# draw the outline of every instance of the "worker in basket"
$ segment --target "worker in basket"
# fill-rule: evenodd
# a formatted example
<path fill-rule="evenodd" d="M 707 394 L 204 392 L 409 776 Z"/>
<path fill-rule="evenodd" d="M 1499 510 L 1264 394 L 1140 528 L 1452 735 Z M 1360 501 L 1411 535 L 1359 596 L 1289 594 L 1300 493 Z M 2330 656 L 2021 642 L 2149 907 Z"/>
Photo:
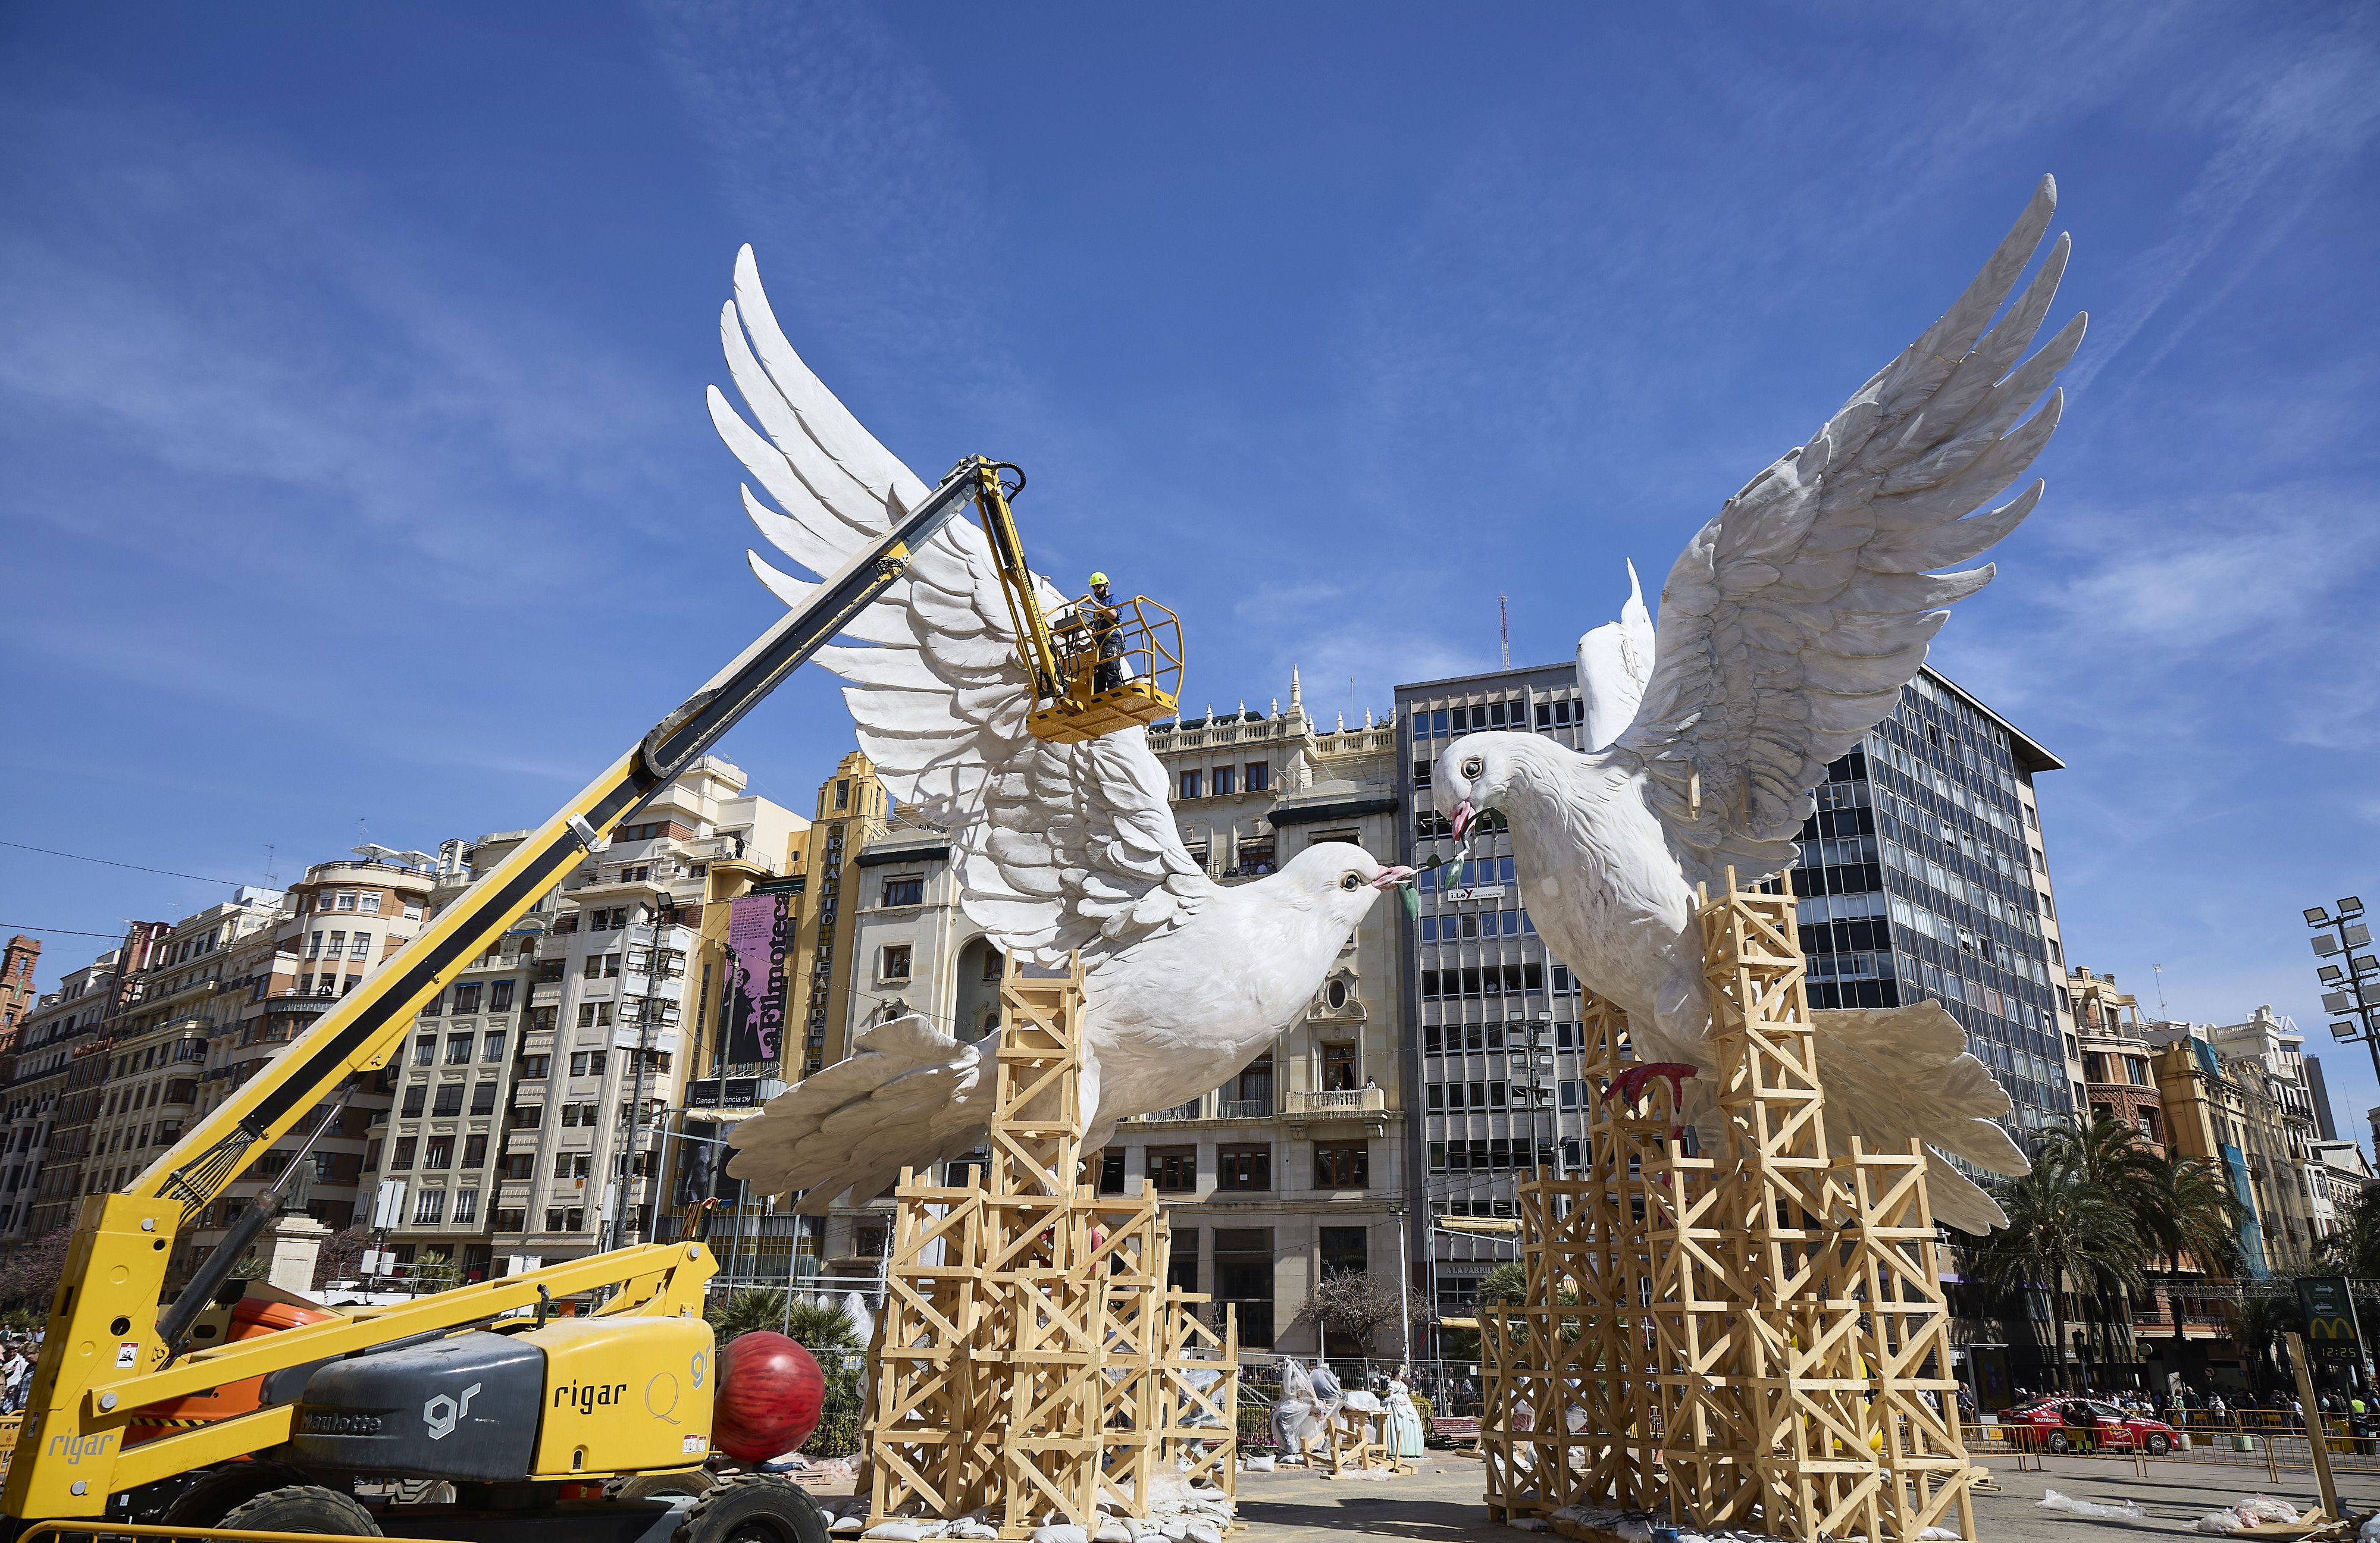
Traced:
<path fill-rule="evenodd" d="M 1111 599 L 1109 577 L 1102 572 L 1095 572 L 1089 575 L 1090 602 L 1085 609 L 1085 619 L 1093 630 L 1098 659 L 1094 676 L 1094 692 L 1101 694 L 1123 684 L 1122 622 L 1120 609 Z"/>

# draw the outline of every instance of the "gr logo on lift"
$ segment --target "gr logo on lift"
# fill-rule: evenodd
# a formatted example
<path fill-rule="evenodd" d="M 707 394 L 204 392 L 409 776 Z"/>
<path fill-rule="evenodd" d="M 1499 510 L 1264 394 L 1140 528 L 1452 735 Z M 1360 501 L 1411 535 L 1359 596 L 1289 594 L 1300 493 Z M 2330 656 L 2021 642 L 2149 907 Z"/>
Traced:
<path fill-rule="evenodd" d="M 435 1395 L 424 1403 L 423 1415 L 430 1440 L 442 1440 L 454 1432 L 461 1418 L 467 1414 L 470 1399 L 481 1391 L 482 1384 L 475 1382 L 462 1392 L 459 1400 L 443 1394 Z"/>

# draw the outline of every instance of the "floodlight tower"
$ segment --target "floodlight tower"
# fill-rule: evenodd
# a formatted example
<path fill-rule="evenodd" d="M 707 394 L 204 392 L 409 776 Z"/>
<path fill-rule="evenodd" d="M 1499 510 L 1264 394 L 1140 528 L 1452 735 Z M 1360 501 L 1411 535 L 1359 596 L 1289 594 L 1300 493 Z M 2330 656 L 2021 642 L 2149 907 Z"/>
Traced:
<path fill-rule="evenodd" d="M 2322 1004 L 2332 1018 L 2329 1032 L 2341 1043 L 2364 1043 L 2372 1056 L 2375 1077 L 2380 1079 L 2380 958 L 2370 951 L 2372 937 L 2361 898 L 2350 897 L 2338 900 L 2336 916 L 2318 907 L 2303 910 L 2304 921 L 2315 932 L 2310 946 L 2323 960 L 2316 972 L 2325 989 Z"/>

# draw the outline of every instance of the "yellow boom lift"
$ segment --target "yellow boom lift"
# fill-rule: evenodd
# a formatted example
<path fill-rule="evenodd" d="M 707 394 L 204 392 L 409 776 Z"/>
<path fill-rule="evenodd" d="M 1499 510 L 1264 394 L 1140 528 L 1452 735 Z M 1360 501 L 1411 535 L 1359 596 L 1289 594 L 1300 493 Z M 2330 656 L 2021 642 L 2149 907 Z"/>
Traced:
<path fill-rule="evenodd" d="M 593 1498 L 603 1479 L 696 1468 L 709 1456 L 716 1348 L 701 1306 L 716 1264 L 700 1240 L 644 1244 L 234 1343 L 189 1346 L 192 1332 L 267 1217 L 269 1204 L 253 1208 L 167 1308 L 159 1307 L 173 1242 L 252 1161 L 397 1052 L 417 1012 L 593 850 L 899 578 L 922 545 L 971 503 L 989 535 L 1038 693 L 1034 733 L 1072 742 L 1171 711 L 1180 675 L 1179 633 L 1171 613 L 1139 599 L 1099 616 L 1077 602 L 1054 632 L 1045 619 L 1009 512 L 1011 466 L 970 457 L 798 611 L 788 613 L 518 845 L 398 953 L 120 1192 L 84 1199 L 0 1501 L 10 1536 L 35 1519 L 103 1518 L 272 1531 L 463 1536 L 498 1513 L 507 1541 L 542 1517 L 576 1538 L 678 1538 L 680 1543 L 826 1543 L 823 1517 L 797 1486 L 755 1474 L 712 1489 L 695 1512 Z M 355 1479 L 442 1479 L 455 1484 L 459 1503 L 372 1515 L 352 1499 Z M 155 1418 L 156 1407 L 261 1377 L 258 1407 L 186 1428 Z M 546 1320 L 551 1299 L 598 1290 L 614 1293 L 590 1317 Z M 1138 669 L 1101 688 L 1099 666 L 1136 653 Z M 152 1438 L 126 1449 L 128 1428 L 146 1410 Z"/>
<path fill-rule="evenodd" d="M 1034 683 L 1036 706 L 1028 717 L 1028 731 L 1042 741 L 1060 743 L 1077 742 L 1169 716 L 1176 709 L 1184 664 L 1178 620 L 1171 610 L 1143 596 L 1106 601 L 1088 594 L 1060 605 L 1056 623 L 1050 622 L 1017 540 L 1008 501 L 1024 487 L 1023 472 L 1011 464 L 978 462 L 977 465 L 980 515 L 992 547 L 1019 645 Z M 1015 473 L 1015 484 L 1007 484 L 1002 473 Z"/>

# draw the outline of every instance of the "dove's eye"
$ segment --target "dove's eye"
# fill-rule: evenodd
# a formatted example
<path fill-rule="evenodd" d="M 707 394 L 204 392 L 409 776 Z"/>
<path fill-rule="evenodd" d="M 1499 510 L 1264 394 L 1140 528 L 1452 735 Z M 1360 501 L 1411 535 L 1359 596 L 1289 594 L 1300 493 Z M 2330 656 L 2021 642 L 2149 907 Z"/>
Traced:
<path fill-rule="evenodd" d="M 1353 891 L 1358 888 L 1362 882 L 1360 874 L 1353 871 L 1343 874 L 1340 886 L 1342 890 Z"/>
<path fill-rule="evenodd" d="M 1477 757 L 1471 757 L 1463 760 L 1460 766 L 1461 774 L 1467 779 L 1475 779 L 1484 773 L 1484 759 Z"/>

